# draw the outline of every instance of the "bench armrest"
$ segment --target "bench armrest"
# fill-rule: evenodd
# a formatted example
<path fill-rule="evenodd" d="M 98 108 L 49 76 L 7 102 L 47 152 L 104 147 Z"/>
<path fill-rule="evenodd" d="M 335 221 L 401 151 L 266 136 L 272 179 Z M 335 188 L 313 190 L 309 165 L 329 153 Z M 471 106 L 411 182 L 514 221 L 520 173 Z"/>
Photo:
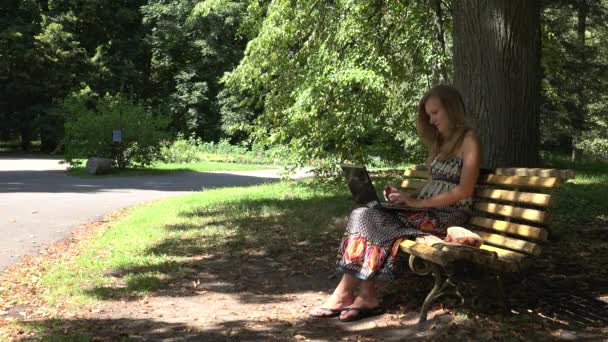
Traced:
<path fill-rule="evenodd" d="M 410 240 L 403 240 L 400 244 L 400 249 L 404 252 L 409 254 L 434 263 L 442 266 L 446 266 L 454 260 L 452 255 L 435 247 L 420 243 Z"/>
<path fill-rule="evenodd" d="M 403 240 L 400 245 L 401 250 L 411 255 L 413 255 L 442 266 L 445 266 L 457 260 L 465 260 L 483 263 L 494 263 L 498 259 L 498 255 L 496 252 L 485 250 L 475 247 L 463 245 L 437 243 L 431 246 L 426 244 L 420 243 L 410 240 Z"/>

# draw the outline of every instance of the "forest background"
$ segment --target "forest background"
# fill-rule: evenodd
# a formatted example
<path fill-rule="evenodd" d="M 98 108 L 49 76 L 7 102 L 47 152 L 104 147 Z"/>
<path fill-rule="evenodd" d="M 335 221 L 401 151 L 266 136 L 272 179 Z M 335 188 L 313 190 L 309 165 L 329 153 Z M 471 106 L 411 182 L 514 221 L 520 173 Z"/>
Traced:
<path fill-rule="evenodd" d="M 256 150 L 280 149 L 286 164 L 317 166 L 329 171 L 339 162 L 375 163 L 423 162 L 425 152 L 415 133 L 416 106 L 423 92 L 439 82 L 454 83 L 454 0 L 405 1 L 173 0 L 144 0 L 122 1 L 100 0 L 23 0 L 3 2 L 0 6 L 0 141 L 18 142 L 21 150 L 31 150 L 33 141 L 44 152 L 64 153 L 67 159 L 112 155 L 112 129 L 121 128 L 126 144 L 121 154 L 144 166 L 160 156 L 161 144 L 189 141 L 193 144 L 221 142 Z M 541 54 L 540 93 L 536 101 L 540 135 L 538 153 L 566 154 L 575 160 L 584 155 L 594 158 L 608 158 L 608 119 L 606 112 L 608 81 L 608 2 L 603 0 L 544 0 L 541 7 Z M 518 79 L 512 79 L 510 87 L 519 87 Z"/>

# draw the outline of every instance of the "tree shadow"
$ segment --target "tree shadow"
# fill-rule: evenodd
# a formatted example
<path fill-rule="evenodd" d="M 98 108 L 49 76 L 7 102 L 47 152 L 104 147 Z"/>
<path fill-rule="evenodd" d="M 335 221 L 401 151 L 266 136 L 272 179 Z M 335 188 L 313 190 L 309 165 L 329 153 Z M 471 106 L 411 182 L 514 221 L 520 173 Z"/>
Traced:
<path fill-rule="evenodd" d="M 558 200 L 558 206 L 550 211 L 554 219 L 549 225 L 549 239 L 542 247 L 542 254 L 534 259 L 530 268 L 519 274 L 503 275 L 506 293 L 511 305 L 512 313 L 502 318 L 507 325 L 521 326 L 538 325 L 550 326 L 554 329 L 567 329 L 580 332 L 588 329 L 605 330 L 608 326 L 608 270 L 604 267 L 608 261 L 608 203 L 602 199 L 608 191 L 608 182 L 599 181 L 589 184 L 568 183 L 553 192 Z M 490 316 L 501 310 L 495 306 L 481 312 Z M 465 309 L 471 316 L 481 311 Z M 552 339 L 557 337 L 548 334 L 545 338 Z"/>
<path fill-rule="evenodd" d="M 147 255 L 190 258 L 182 262 L 168 261 L 150 265 L 134 265 L 112 270 L 112 276 L 118 279 L 141 275 L 160 274 L 163 282 L 153 290 L 167 296 L 188 296 L 197 295 L 198 291 L 187 285 L 193 282 L 201 282 L 197 287 L 223 293 L 237 294 L 243 303 L 277 301 L 283 294 L 304 291 L 326 291 L 335 285 L 333 266 L 338 243 L 343 232 L 346 216 L 350 207 L 349 200 L 342 195 L 306 199 L 286 198 L 273 200 L 263 199 L 252 199 L 236 202 L 228 201 L 218 206 L 209 208 L 200 207 L 180 213 L 182 217 L 203 217 L 209 219 L 204 223 L 191 225 L 176 224 L 163 227 L 168 231 L 202 232 L 210 226 L 230 227 L 231 234 L 214 238 L 212 243 L 196 234 L 186 237 L 167 237 L 145 251 Z M 139 283 L 124 284 L 124 288 L 100 287 L 87 290 L 90 295 L 107 300 L 124 299 L 127 293 L 152 290 L 148 287 L 149 280 Z M 343 213 L 339 217 L 316 215 L 320 210 Z M 171 286 L 179 283 L 185 286 Z"/>
<path fill-rule="evenodd" d="M 246 320 L 228 320 L 208 327 L 160 321 L 155 319 L 109 318 L 105 319 L 83 319 L 61 320 L 23 321 L 30 329 L 46 331 L 45 340 L 76 341 L 88 340 L 103 341 L 132 340 L 137 341 L 141 340 L 220 341 L 280 341 L 303 340 L 331 341 L 335 340 L 356 341 L 401 341 L 405 339 L 413 341 L 428 340 L 434 336 L 447 337 L 454 327 L 445 325 L 426 331 L 410 323 L 399 326 L 379 327 L 363 321 L 359 324 L 343 324 L 336 319 L 316 320 L 305 320 L 298 322 L 279 320 L 262 321 L 253 323 Z M 39 336 L 30 339 L 22 337 L 23 341 L 38 340 Z M 438 321 L 442 318 L 435 318 L 432 322 Z"/>
<path fill-rule="evenodd" d="M 171 192 L 199 191 L 205 189 L 232 186 L 242 186 L 253 185 L 268 182 L 278 181 L 279 177 L 261 177 L 218 172 L 184 172 L 156 175 L 148 175 L 144 177 L 119 177 L 97 178 L 79 178 L 66 176 L 64 171 L 58 170 L 26 171 L 0 171 L 0 193 L 75 193 L 79 194 L 98 193 L 125 190 L 149 190 Z"/>
<path fill-rule="evenodd" d="M 194 233 L 185 238 L 167 237 L 145 251 L 147 255 L 178 257 L 183 261 L 173 260 L 150 265 L 132 265 L 113 270 L 111 274 L 121 286 L 96 287 L 88 290 L 89 295 L 104 300 L 136 300 L 143 294 L 178 298 L 197 296 L 206 291 L 230 295 L 242 304 L 262 304 L 294 301 L 285 295 L 300 295 L 306 292 L 328 293 L 337 283 L 334 267 L 334 254 L 346 224 L 346 217 L 352 205 L 345 194 L 329 194 L 324 197 L 296 198 L 287 194 L 281 199 L 248 199 L 236 202 L 228 200 L 217 206 L 209 207 L 200 206 L 180 213 L 180 217 L 202 219 L 195 224 L 175 224 L 164 227 L 167 231 Z M 602 228 L 596 225 L 572 234 L 572 221 L 567 217 L 561 217 L 554 226 L 550 240 L 542 254 L 530 271 L 507 282 L 507 293 L 512 303 L 513 313 L 509 315 L 498 315 L 498 309 L 478 310 L 466 307 L 455 309 L 471 318 L 468 323 L 457 328 L 474 334 L 482 333 L 487 324 L 516 331 L 523 328 L 543 326 L 531 335 L 542 340 L 553 339 L 552 331 L 560 329 L 573 329 L 579 331 L 588 327 L 601 327 L 606 322 L 601 316 L 608 317 L 608 309 L 592 297 L 606 290 L 605 280 L 595 279 L 605 271 L 594 266 L 599 262 L 604 262 L 606 256 L 592 253 L 581 257 L 572 257 L 577 245 L 603 250 L 606 246 L 605 236 L 599 233 L 585 234 Z M 390 303 L 389 309 L 396 312 L 406 311 L 416 315 L 432 284 L 431 278 L 410 275 L 393 283 L 387 292 L 397 293 L 397 298 Z M 563 197 L 578 196 L 579 200 L 589 200 L 608 191 L 608 186 L 569 184 L 558 196 Z M 208 229 L 210 225 L 220 227 L 230 227 L 230 233 L 214 238 L 211 244 L 200 242 L 205 238 L 195 235 Z M 332 325 L 336 320 L 314 323 L 315 331 L 304 337 L 315 338 L 319 324 L 330 324 L 323 329 L 333 329 L 347 335 L 343 325 Z M 284 326 L 268 335 L 259 335 L 249 332 L 239 336 L 246 340 L 249 333 L 255 338 L 268 339 L 284 337 Z M 223 322 L 221 333 L 205 337 L 223 339 L 230 323 Z M 591 215 L 602 216 L 603 204 L 590 210 Z M 380 326 L 363 333 L 373 336 L 384 331 Z M 572 204 L 566 204 L 567 208 L 555 210 L 561 216 L 561 210 L 573 211 Z M 321 214 L 325 212 L 339 213 L 334 216 Z M 584 288 L 579 287 L 581 281 L 588 283 Z M 581 210 L 588 210 L 582 201 Z M 393 327 L 386 332 L 398 330 Z M 598 281 L 589 283 L 590 278 Z"/>

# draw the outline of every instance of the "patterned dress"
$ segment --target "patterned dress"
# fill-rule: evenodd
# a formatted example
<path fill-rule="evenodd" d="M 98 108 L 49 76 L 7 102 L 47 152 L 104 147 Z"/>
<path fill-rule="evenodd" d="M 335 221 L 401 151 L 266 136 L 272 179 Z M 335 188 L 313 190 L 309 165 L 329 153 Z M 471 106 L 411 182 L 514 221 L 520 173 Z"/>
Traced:
<path fill-rule="evenodd" d="M 402 240 L 431 234 L 444 238 L 448 227 L 461 225 L 466 222 L 470 215 L 472 204 L 472 196 L 450 205 L 409 213 L 383 209 L 375 207 L 361 207 L 352 211 L 347 224 L 347 229 L 339 247 L 337 266 L 339 271 L 351 274 L 362 280 L 368 280 L 372 278 L 385 279 L 394 279 L 398 273 L 398 268 L 396 264 L 399 245 Z M 435 160 L 431 165 L 431 172 L 432 180 L 423 187 L 418 195 L 418 199 L 425 199 L 441 193 L 449 191 L 459 184 L 463 161 L 459 158 L 452 158 L 444 160 Z"/>

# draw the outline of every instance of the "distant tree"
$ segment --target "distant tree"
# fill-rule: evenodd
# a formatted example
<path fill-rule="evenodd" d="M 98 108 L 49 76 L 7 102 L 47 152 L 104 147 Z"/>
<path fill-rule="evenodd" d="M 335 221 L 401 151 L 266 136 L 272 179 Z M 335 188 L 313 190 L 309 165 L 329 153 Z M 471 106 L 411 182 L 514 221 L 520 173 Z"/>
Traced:
<path fill-rule="evenodd" d="M 608 19 L 608 8 L 605 1 L 587 0 L 554 0 L 547 3 L 543 20 L 544 28 L 544 41 L 543 54 L 544 80 L 543 85 L 544 101 L 542 109 L 543 127 L 543 140 L 548 147 L 556 147 L 564 152 L 570 151 L 573 160 L 580 159 L 583 149 L 594 155 L 597 147 L 605 146 L 607 142 L 602 142 L 603 131 L 606 124 L 606 96 L 608 89 L 608 60 L 606 53 L 608 46 L 604 38 L 606 33 L 605 23 Z"/>
<path fill-rule="evenodd" d="M 223 0 L 198 1 L 194 0 L 181 0 L 175 1 L 151 0 L 141 9 L 144 16 L 144 22 L 150 33 L 146 38 L 151 47 L 152 55 L 150 66 L 151 70 L 151 81 L 154 87 L 155 102 L 171 115 L 173 130 L 188 135 L 195 134 L 206 141 L 218 140 L 221 134 L 220 106 L 217 98 L 222 86 L 218 83 L 222 75 L 237 65 L 242 56 L 246 41 L 239 31 L 247 6 L 246 2 Z"/>
<path fill-rule="evenodd" d="M 224 128 L 231 132 L 248 131 L 259 141 L 272 145 L 289 145 L 294 164 L 305 164 L 310 161 L 327 160 L 325 167 L 330 168 L 339 161 L 368 162 L 375 158 L 398 160 L 421 160 L 422 150 L 415 136 L 413 121 L 417 102 L 423 90 L 432 85 L 432 65 L 444 51 L 433 48 L 433 32 L 427 28 L 433 26 L 433 13 L 424 2 L 393 2 L 377 1 L 355 2 L 294 1 L 278 0 L 270 3 L 267 14 L 256 37 L 249 42 L 245 55 L 238 67 L 225 77 L 226 91 L 233 96 L 225 96 Z"/>
<path fill-rule="evenodd" d="M 41 142 L 41 151 L 50 152 L 56 149 L 63 136 L 64 117 L 56 110 L 55 100 L 62 99 L 74 89 L 81 81 L 80 77 L 89 66 L 85 51 L 70 33 L 66 32 L 60 24 L 49 21 L 46 16 L 43 25 L 43 31 L 35 37 L 35 51 L 37 62 L 31 84 L 36 88 L 37 98 L 37 119 L 35 123 Z"/>
<path fill-rule="evenodd" d="M 21 146 L 22 150 L 28 150 L 35 134 L 34 122 L 36 114 L 31 108 L 32 98 L 37 96 L 37 90 L 32 81 L 38 63 L 35 52 L 35 36 L 40 32 L 42 19 L 37 2 L 33 0 L 25 0 L 23 1 L 5 1 L 0 4 L 0 118 L 4 126 L 3 133 L 4 137 L 18 135 L 21 140 Z"/>
<path fill-rule="evenodd" d="M 86 52 L 86 58 L 90 60 L 88 72 L 81 74 L 81 80 L 92 88 L 96 93 L 123 93 L 135 98 L 141 99 L 149 97 L 150 49 L 145 38 L 148 32 L 142 23 L 143 16 L 140 9 L 148 0 L 115 1 L 111 0 L 48 0 L 50 21 L 60 24 L 66 32 L 70 33 L 79 44 Z"/>

